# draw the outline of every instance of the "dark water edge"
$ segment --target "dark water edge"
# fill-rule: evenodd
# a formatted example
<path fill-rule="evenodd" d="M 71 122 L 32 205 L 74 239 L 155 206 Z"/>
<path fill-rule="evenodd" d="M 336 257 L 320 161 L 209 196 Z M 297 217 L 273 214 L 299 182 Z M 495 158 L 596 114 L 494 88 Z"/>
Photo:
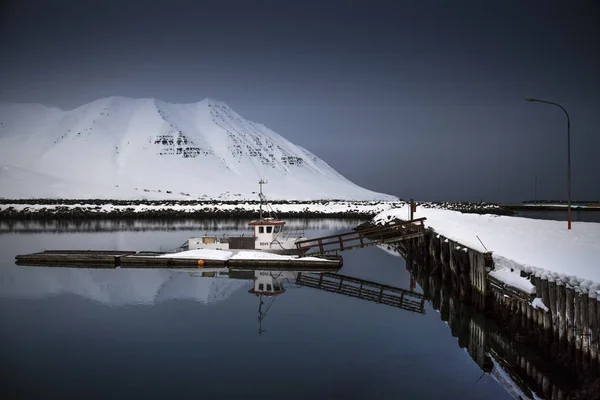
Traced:
<path fill-rule="evenodd" d="M 515 216 L 519 217 L 536 219 L 560 221 L 568 221 L 568 214 L 566 210 L 541 210 L 539 211 L 517 211 Z M 577 222 L 593 222 L 600 223 L 600 212 L 596 211 L 584 211 L 572 210 L 572 221 Z"/>

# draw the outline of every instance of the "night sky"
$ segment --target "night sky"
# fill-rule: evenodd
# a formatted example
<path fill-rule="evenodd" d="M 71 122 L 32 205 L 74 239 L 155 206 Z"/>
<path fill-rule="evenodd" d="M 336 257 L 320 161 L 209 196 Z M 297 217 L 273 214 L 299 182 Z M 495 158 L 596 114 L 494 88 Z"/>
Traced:
<path fill-rule="evenodd" d="M 301 1 L 177 1 L 49 1 L 3 2 L 0 11 L 0 102 L 36 102 L 68 109 L 107 96 L 150 97 L 174 103 L 196 102 L 208 97 L 223 101 L 246 118 L 264 124 L 292 142 L 307 148 L 354 182 L 369 189 L 421 200 L 520 201 L 534 198 L 534 179 L 537 174 L 537 198 L 566 199 L 567 127 L 565 114 L 557 107 L 523 101 L 528 96 L 561 103 L 571 116 L 572 198 L 600 200 L 600 2 L 596 1 Z"/>

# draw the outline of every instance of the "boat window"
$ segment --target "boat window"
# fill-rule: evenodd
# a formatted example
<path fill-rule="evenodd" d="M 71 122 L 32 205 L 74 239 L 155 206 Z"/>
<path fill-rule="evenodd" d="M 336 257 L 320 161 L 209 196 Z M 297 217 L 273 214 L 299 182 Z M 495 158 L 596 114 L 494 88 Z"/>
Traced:
<path fill-rule="evenodd" d="M 272 285 L 270 284 L 265 285 L 267 286 L 267 291 L 272 291 Z"/>
<path fill-rule="evenodd" d="M 259 291 L 263 291 L 264 289 L 264 284 L 262 283 L 261 282 L 258 286 Z"/>
<path fill-rule="evenodd" d="M 260 226 L 262 227 L 259 227 L 259 233 L 264 233 L 264 227 Z"/>
<path fill-rule="evenodd" d="M 275 226 L 274 229 L 274 233 L 278 233 L 280 228 L 279 226 Z"/>
<path fill-rule="evenodd" d="M 275 291 L 279 291 L 280 289 L 279 285 L 278 284 L 274 284 L 274 287 Z"/>
<path fill-rule="evenodd" d="M 271 226 L 267 226 L 267 233 L 272 233 L 272 231 L 273 227 Z"/>

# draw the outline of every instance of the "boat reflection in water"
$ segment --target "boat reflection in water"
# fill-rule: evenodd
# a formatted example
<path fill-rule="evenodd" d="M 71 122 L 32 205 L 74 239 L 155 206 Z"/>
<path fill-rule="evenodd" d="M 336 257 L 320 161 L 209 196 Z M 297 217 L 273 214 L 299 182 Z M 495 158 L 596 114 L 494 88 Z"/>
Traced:
<path fill-rule="evenodd" d="M 260 270 L 229 269 L 220 273 L 227 273 L 230 279 L 253 279 L 253 287 L 247 292 L 259 298 L 258 309 L 259 334 L 266 332 L 262 325 L 264 319 L 273 305 L 277 297 L 285 293 L 286 287 L 305 287 L 339 294 L 403 309 L 407 311 L 424 314 L 425 297 L 421 294 L 414 291 L 386 285 L 353 277 L 337 274 L 337 270 L 304 271 L 300 270 Z M 201 276 L 209 276 L 206 271 Z"/>

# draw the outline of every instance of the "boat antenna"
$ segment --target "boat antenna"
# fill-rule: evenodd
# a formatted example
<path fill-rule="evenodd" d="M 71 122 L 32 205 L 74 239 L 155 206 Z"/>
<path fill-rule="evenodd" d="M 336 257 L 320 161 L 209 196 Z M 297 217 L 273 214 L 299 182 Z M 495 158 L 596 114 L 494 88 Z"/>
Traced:
<path fill-rule="evenodd" d="M 260 205 L 259 212 L 259 216 L 262 221 L 263 217 L 263 213 L 262 209 L 263 205 L 263 201 L 266 201 L 265 197 L 262 191 L 262 185 L 267 183 L 268 182 L 260 178 L 259 185 L 260 189 L 259 193 Z"/>
<path fill-rule="evenodd" d="M 267 184 L 268 182 L 261 178 L 259 182 L 260 188 L 259 195 L 260 201 L 259 212 L 259 216 L 262 221 L 263 217 L 263 202 L 265 206 L 267 210 L 266 210 L 269 215 L 269 217 L 273 217 L 276 219 L 278 219 L 277 215 L 273 209 L 270 205 L 266 197 L 263 193 L 262 190 L 262 186 L 263 184 Z"/>

